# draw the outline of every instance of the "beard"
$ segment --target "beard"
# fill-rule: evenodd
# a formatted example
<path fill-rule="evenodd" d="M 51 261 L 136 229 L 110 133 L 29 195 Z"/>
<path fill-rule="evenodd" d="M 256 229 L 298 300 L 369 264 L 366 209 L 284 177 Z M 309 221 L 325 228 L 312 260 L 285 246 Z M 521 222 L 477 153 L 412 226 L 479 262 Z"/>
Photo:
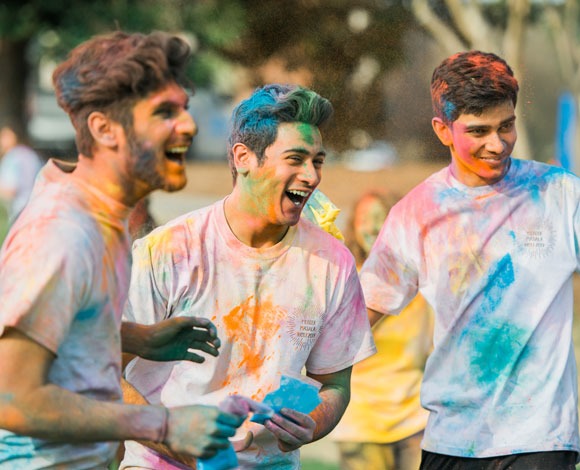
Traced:
<path fill-rule="evenodd" d="M 134 178 L 149 185 L 152 190 L 163 188 L 165 184 L 165 180 L 158 170 L 158 161 L 155 152 L 151 149 L 146 147 L 142 141 L 137 138 L 132 132 L 129 137 L 131 157 L 131 161 L 127 164 L 132 165 L 132 173 Z"/>

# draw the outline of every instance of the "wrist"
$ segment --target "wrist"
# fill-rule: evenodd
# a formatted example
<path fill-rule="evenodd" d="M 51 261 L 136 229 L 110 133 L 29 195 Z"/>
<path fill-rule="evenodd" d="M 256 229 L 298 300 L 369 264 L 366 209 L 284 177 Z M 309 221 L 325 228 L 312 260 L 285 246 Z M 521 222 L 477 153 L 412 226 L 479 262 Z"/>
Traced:
<path fill-rule="evenodd" d="M 148 336 L 146 333 L 147 326 L 132 322 L 123 322 L 121 328 L 122 351 L 125 353 L 130 353 L 142 357 L 146 357 L 147 353 L 147 340 Z"/>
<path fill-rule="evenodd" d="M 168 434 L 169 422 L 169 410 L 166 406 L 162 408 L 163 413 L 163 417 L 162 424 L 160 430 L 159 436 L 157 442 L 161 443 L 165 443 L 167 439 Z"/>

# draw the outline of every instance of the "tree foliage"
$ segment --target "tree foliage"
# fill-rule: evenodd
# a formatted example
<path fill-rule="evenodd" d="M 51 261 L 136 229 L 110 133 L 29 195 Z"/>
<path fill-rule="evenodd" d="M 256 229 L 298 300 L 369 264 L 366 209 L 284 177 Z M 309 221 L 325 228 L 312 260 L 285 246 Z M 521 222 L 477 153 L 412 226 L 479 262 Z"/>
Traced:
<path fill-rule="evenodd" d="M 477 49 L 494 52 L 504 57 L 514 70 L 520 82 L 520 88 L 524 88 L 529 68 L 526 62 L 526 48 L 531 26 L 548 29 L 553 39 L 553 52 L 558 61 L 562 78 L 578 98 L 580 94 L 580 50 L 579 41 L 580 7 L 577 0 L 440 0 L 410 0 L 412 10 L 417 20 L 440 45 L 447 55 L 462 50 Z M 527 130 L 526 122 L 528 113 L 523 110 L 524 100 L 520 99 L 518 103 L 518 142 L 519 156 L 535 157 Z"/>
<path fill-rule="evenodd" d="M 334 146 L 339 149 L 351 146 L 353 124 L 379 139 L 385 134 L 384 117 L 386 107 L 382 85 L 385 70 L 401 59 L 399 41 L 412 16 L 408 11 L 393 3 L 375 0 L 263 0 L 259 2 L 248 0 L 102 0 L 95 2 L 72 0 L 5 0 L 0 7 L 0 63 L 11 63 L 18 76 L 5 76 L 2 85 L 10 94 L 0 92 L 0 107 L 6 113 L 14 115 L 17 109 L 25 109 L 24 77 L 22 70 L 30 70 L 38 56 L 32 57 L 22 53 L 32 49 L 60 60 L 71 47 L 92 35 L 115 29 L 146 32 L 156 28 L 189 34 L 196 47 L 196 55 L 190 71 L 194 82 L 203 85 L 216 78 L 214 65 L 227 62 L 244 66 L 253 85 L 257 85 L 264 81 L 263 66 L 278 60 L 289 71 L 308 70 L 309 76 L 307 83 L 332 101 L 337 111 L 335 122 L 329 132 Z M 47 32 L 51 32 L 56 41 L 31 48 Z M 15 64 L 19 57 L 29 59 L 28 63 Z M 18 52 L 8 52 L 18 44 Z"/>

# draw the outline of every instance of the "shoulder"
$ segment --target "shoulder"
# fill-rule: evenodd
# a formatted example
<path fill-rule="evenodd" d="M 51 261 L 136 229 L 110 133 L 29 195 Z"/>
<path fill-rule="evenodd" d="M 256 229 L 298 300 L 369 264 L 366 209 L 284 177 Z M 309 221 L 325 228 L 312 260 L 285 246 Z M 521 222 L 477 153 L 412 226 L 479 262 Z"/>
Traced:
<path fill-rule="evenodd" d="M 298 229 L 299 243 L 300 247 L 318 256 L 322 256 L 335 264 L 343 265 L 349 268 L 355 266 L 354 257 L 345 244 L 312 222 L 302 217 L 298 224 Z"/>
<path fill-rule="evenodd" d="M 513 164 L 517 166 L 516 179 L 516 183 L 532 190 L 536 188 L 543 190 L 561 189 L 570 190 L 576 193 L 580 192 L 580 178 L 567 170 L 557 166 L 536 161 L 513 159 Z"/>
<path fill-rule="evenodd" d="M 182 251 L 197 240 L 203 237 L 204 232 L 211 226 L 216 214 L 220 207 L 220 202 L 195 210 L 180 216 L 164 224 L 157 227 L 144 237 L 137 240 L 133 243 L 133 251 L 166 252 Z"/>

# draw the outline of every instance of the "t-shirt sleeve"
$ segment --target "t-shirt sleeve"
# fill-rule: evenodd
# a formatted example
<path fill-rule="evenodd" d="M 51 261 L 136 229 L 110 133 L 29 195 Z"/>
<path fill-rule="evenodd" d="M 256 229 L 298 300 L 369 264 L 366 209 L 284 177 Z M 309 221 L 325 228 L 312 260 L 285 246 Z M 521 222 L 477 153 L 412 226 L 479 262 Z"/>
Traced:
<path fill-rule="evenodd" d="M 418 253 L 418 248 L 414 242 L 418 236 L 419 230 L 408 230 L 408 218 L 400 217 L 401 211 L 400 206 L 395 206 L 389 214 L 361 270 L 360 277 L 367 307 L 383 314 L 398 314 L 414 298 L 418 291 L 418 271 L 417 266 L 412 257 Z"/>
<path fill-rule="evenodd" d="M 50 220 L 26 225 L 9 234 L 5 241 L 0 260 L 0 336 L 6 327 L 13 327 L 56 354 L 60 345 L 67 335 L 76 315 L 91 314 L 85 309 L 98 307 L 88 305 L 89 292 L 95 276 L 92 267 L 90 240 L 81 230 L 73 226 L 54 228 Z"/>
<path fill-rule="evenodd" d="M 123 320 L 143 324 L 151 325 L 167 318 L 167 296 L 163 294 L 163 272 L 157 272 L 156 268 L 162 267 L 163 263 L 155 253 L 162 253 L 162 249 L 152 243 L 150 237 L 146 237 L 133 242 L 132 255 L 133 260 L 128 300 L 124 308 Z"/>
<path fill-rule="evenodd" d="M 306 369 L 313 374 L 326 374 L 336 372 L 346 368 L 374 354 L 376 350 L 371 331 L 361 287 L 354 262 L 351 258 L 350 268 L 345 266 L 344 281 L 340 282 L 335 290 L 332 306 L 323 317 L 323 324 L 320 334 L 306 363 Z"/>

